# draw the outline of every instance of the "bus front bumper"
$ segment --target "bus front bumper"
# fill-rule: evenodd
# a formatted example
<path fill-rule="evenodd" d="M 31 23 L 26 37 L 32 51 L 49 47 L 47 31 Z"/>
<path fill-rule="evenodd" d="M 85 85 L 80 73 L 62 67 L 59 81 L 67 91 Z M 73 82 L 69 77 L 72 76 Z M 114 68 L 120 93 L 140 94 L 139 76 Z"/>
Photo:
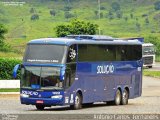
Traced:
<path fill-rule="evenodd" d="M 27 98 L 22 97 L 20 98 L 21 100 L 21 104 L 31 105 L 35 105 L 40 104 L 46 106 L 62 105 L 63 105 L 63 99 L 51 98 L 29 98 L 31 97 Z"/>

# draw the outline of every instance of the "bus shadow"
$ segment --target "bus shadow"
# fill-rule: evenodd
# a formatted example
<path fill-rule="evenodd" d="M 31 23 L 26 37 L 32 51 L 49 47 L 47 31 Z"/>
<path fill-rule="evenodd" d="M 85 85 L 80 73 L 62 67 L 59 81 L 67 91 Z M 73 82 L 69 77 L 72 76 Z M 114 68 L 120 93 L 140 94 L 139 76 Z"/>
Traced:
<path fill-rule="evenodd" d="M 116 105 L 107 104 L 103 103 L 99 104 L 95 104 L 89 105 L 83 105 L 82 109 L 80 109 L 80 110 L 92 108 L 105 107 L 116 107 Z M 60 106 L 58 107 L 53 107 L 44 109 L 43 111 L 69 111 L 74 110 L 68 106 Z M 135 104 L 129 104 L 127 105 L 118 105 L 121 106 L 131 106 Z M 36 111 L 36 110 L 35 109 L 35 111 Z"/>
<path fill-rule="evenodd" d="M 71 106 L 56 106 L 54 107 L 48 107 L 43 110 L 38 110 L 36 109 L 30 111 L 68 111 L 75 110 L 69 107 Z M 92 108 L 105 107 L 118 107 L 115 105 L 103 103 L 98 103 L 100 104 L 95 104 L 83 105 L 82 109 L 80 109 L 80 110 Z M 131 103 L 130 104 L 124 105 L 118 105 L 121 106 L 133 106 L 136 104 Z"/>

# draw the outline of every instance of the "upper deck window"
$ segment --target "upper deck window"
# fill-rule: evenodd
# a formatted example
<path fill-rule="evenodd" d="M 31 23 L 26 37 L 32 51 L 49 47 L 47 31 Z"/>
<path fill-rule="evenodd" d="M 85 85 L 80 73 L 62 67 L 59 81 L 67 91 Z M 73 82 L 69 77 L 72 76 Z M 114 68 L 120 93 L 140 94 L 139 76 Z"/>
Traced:
<path fill-rule="evenodd" d="M 35 63 L 43 63 L 41 64 L 45 63 L 58 64 L 63 64 L 65 61 L 65 55 L 67 50 L 67 46 L 61 45 L 54 45 L 42 44 L 44 45 L 40 44 L 29 44 L 27 47 L 25 56 L 24 57 L 24 62 Z"/>

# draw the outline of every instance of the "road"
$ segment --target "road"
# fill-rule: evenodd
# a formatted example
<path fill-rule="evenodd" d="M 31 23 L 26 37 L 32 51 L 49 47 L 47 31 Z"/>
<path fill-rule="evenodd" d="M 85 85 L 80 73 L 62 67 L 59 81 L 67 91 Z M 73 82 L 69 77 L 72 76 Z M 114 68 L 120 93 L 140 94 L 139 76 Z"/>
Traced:
<path fill-rule="evenodd" d="M 156 62 L 154 66 L 152 67 L 154 68 L 149 68 L 145 67 L 146 70 L 151 71 L 160 71 L 160 62 Z"/>
<path fill-rule="evenodd" d="M 134 99 L 129 100 L 129 104 L 128 105 L 120 106 L 112 106 L 106 105 L 103 103 L 97 103 L 89 107 L 84 107 L 83 109 L 77 110 L 72 110 L 67 106 L 63 107 L 59 106 L 55 107 L 47 108 L 43 111 L 38 111 L 34 106 L 28 105 L 30 106 L 25 105 L 21 105 L 19 100 L 19 96 L 13 96 L 7 97 L 3 95 L 0 95 L 0 114 L 24 114 L 28 114 L 32 116 L 31 114 L 36 114 L 36 115 L 40 114 L 43 115 L 43 116 L 39 118 L 43 118 L 44 114 L 48 115 L 60 117 L 67 115 L 74 117 L 75 115 L 78 116 L 78 114 L 80 119 L 82 116 L 86 118 L 85 115 L 87 116 L 87 115 L 91 114 L 92 116 L 96 114 L 100 115 L 101 114 L 160 114 L 160 79 L 156 78 L 148 77 L 143 77 L 143 92 L 141 97 Z"/>

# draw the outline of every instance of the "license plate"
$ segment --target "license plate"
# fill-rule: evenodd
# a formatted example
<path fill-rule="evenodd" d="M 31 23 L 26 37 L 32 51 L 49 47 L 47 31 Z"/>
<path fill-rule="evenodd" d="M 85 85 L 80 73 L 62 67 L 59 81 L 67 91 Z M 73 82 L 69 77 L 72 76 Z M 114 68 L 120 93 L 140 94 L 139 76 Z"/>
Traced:
<path fill-rule="evenodd" d="M 36 103 L 39 104 L 43 104 L 45 102 L 41 100 L 37 100 Z"/>

